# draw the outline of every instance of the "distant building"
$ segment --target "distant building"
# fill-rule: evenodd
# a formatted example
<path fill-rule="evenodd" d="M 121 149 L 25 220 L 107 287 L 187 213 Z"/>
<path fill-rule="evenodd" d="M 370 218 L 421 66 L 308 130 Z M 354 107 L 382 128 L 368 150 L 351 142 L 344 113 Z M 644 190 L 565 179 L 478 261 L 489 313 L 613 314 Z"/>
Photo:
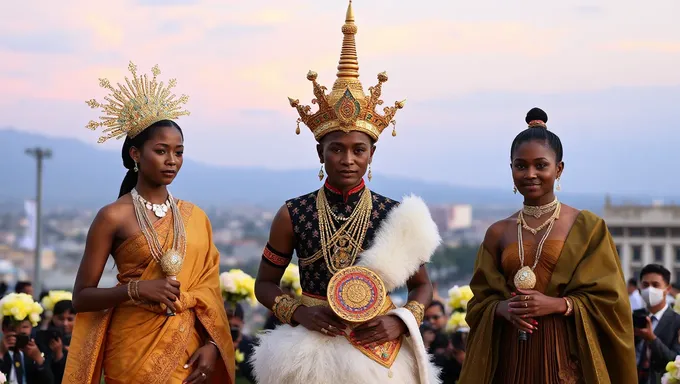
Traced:
<path fill-rule="evenodd" d="M 612 205 L 608 197 L 604 209 L 603 216 L 614 239 L 626 279 L 633 277 L 638 278 L 642 267 L 651 263 L 661 264 L 672 272 L 672 282 L 680 282 L 680 205 L 666 205 L 661 202 L 656 202 L 649 206 L 637 205 Z"/>
<path fill-rule="evenodd" d="M 472 205 L 442 205 L 430 207 L 432 217 L 441 232 L 446 232 L 470 228 L 472 225 Z"/>

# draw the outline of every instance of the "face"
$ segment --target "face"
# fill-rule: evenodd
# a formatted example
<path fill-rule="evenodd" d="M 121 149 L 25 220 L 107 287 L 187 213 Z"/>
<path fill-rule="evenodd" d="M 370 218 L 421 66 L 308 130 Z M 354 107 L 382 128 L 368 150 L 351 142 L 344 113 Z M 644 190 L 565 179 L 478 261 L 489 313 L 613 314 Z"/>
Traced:
<path fill-rule="evenodd" d="M 173 181 L 180 169 L 183 163 L 183 154 L 184 148 L 182 135 L 176 128 L 169 126 L 158 128 L 143 145 L 141 149 L 133 146 L 130 150 L 130 155 L 139 165 L 139 171 L 141 175 L 153 185 L 157 186 L 168 185 Z"/>
<path fill-rule="evenodd" d="M 628 293 L 629 295 L 634 293 L 637 289 L 637 286 L 633 284 L 628 284 Z"/>
<path fill-rule="evenodd" d="M 367 170 L 368 166 L 372 160 L 375 148 L 370 137 L 362 132 L 353 131 L 348 133 L 340 132 L 332 132 L 322 138 L 321 142 L 317 147 L 320 161 L 325 167 L 329 183 L 335 187 L 340 189 L 351 188 L 359 184 Z"/>
<path fill-rule="evenodd" d="M 564 166 L 563 162 L 557 163 L 555 152 L 543 141 L 530 141 L 521 144 L 513 154 L 511 165 L 513 181 L 518 190 L 525 198 L 535 200 L 553 193 L 555 181 L 561 176 Z"/>
<path fill-rule="evenodd" d="M 429 307 L 425 312 L 423 320 L 428 322 L 434 329 L 438 331 L 444 329 L 446 325 L 447 320 L 441 308 L 437 305 Z"/>
<path fill-rule="evenodd" d="M 72 334 L 74 324 L 75 320 L 75 314 L 69 311 L 67 311 L 61 314 L 53 316 L 52 321 L 54 324 L 56 326 L 64 329 L 64 334 Z"/>
<path fill-rule="evenodd" d="M 663 280 L 663 275 L 656 273 L 648 273 L 642 276 L 640 284 L 642 289 L 652 287 L 664 290 L 665 294 L 668 294 L 670 290 L 670 286 Z"/>
<path fill-rule="evenodd" d="M 2 331 L 5 335 L 5 338 L 9 347 L 11 348 L 15 346 L 16 342 L 16 338 L 15 335 L 20 334 L 26 335 L 30 335 L 32 330 L 32 325 L 29 320 L 25 320 L 20 323 L 16 325 L 11 325 L 7 327 L 3 327 Z"/>

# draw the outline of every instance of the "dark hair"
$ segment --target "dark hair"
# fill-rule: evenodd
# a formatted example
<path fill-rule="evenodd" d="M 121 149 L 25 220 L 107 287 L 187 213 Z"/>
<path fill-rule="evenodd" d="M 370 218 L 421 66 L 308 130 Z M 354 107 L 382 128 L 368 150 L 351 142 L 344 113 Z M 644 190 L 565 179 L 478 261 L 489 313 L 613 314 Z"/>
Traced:
<path fill-rule="evenodd" d="M 638 280 L 635 278 L 630 278 L 627 283 L 628 283 L 628 285 L 638 286 Z"/>
<path fill-rule="evenodd" d="M 135 162 L 130 155 L 130 149 L 133 147 L 140 149 L 142 148 L 144 143 L 160 128 L 165 127 L 173 127 L 177 129 L 183 137 L 183 132 L 178 124 L 171 120 L 161 120 L 151 125 L 137 135 L 133 138 L 127 137 L 124 142 L 121 153 L 124 167 L 128 170 L 121 185 L 119 196 L 120 197 L 128 193 L 136 186 L 137 180 L 137 172 L 134 172 Z"/>
<path fill-rule="evenodd" d="M 15 285 L 15 293 L 22 293 L 26 287 L 32 286 L 32 283 L 29 281 L 17 281 L 17 283 Z"/>
<path fill-rule="evenodd" d="M 225 310 L 229 316 L 237 318 L 243 321 L 244 319 L 244 310 L 240 303 L 236 303 L 235 305 L 227 304 L 229 303 L 225 302 L 224 303 Z"/>
<path fill-rule="evenodd" d="M 532 141 L 541 141 L 546 142 L 556 155 L 556 162 L 559 163 L 563 160 L 563 148 L 560 138 L 555 134 L 546 128 L 545 123 L 547 123 L 548 119 L 546 112 L 539 108 L 532 108 L 527 114 L 525 120 L 527 124 L 537 121 L 544 123 L 542 124 L 532 124 L 526 129 L 518 134 L 513 141 L 511 147 L 511 159 L 516 151 L 521 144 Z"/>
<path fill-rule="evenodd" d="M 661 275 L 665 283 L 668 285 L 670 284 L 671 272 L 667 269 L 661 265 L 657 264 L 651 264 L 644 266 L 640 273 L 640 279 L 642 280 L 643 277 L 648 274 L 657 274 Z"/>
<path fill-rule="evenodd" d="M 427 308 L 428 309 L 432 308 L 433 307 L 439 307 L 444 315 L 446 315 L 446 312 L 444 304 L 442 302 L 435 300 L 433 300 Z"/>
<path fill-rule="evenodd" d="M 74 314 L 76 314 L 76 312 L 73 307 L 72 302 L 71 300 L 63 300 L 56 303 L 53 308 L 53 315 L 60 315 L 66 312 L 70 312 Z"/>

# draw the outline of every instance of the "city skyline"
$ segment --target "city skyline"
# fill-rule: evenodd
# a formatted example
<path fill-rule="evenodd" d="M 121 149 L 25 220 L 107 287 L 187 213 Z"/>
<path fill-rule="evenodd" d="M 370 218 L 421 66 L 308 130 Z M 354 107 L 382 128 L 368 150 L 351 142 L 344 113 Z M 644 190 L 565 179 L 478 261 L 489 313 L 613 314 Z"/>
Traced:
<path fill-rule="evenodd" d="M 680 186 L 664 169 L 680 162 L 677 151 L 680 92 L 680 34 L 672 17 L 680 12 L 680 4 L 672 0 L 661 0 L 646 9 L 631 1 L 599 1 L 597 6 L 575 1 L 557 4 L 529 0 L 516 5 L 498 1 L 477 4 L 440 1 L 427 7 L 414 1 L 354 1 L 361 80 L 365 89 L 374 84 L 377 73 L 387 69 L 390 79 L 383 89 L 386 103 L 407 97 L 406 107 L 396 116 L 398 137 L 382 137 L 373 167 L 384 173 L 463 185 L 489 187 L 511 186 L 508 153 L 511 139 L 524 127 L 524 113 L 533 106 L 543 107 L 550 115 L 548 126 L 563 138 L 567 165 L 563 182 L 565 189 L 577 192 L 646 192 L 651 188 L 663 195 L 673 194 Z M 89 109 L 83 100 L 105 96 L 97 83 L 99 76 L 121 81 L 132 59 L 143 73 L 159 63 L 163 79 L 178 78 L 177 92 L 189 94 L 191 116 L 178 121 L 187 134 L 187 157 L 209 164 L 284 169 L 317 167 L 313 136 L 304 126 L 301 136 L 294 136 L 296 113 L 287 103 L 288 95 L 309 104 L 313 95 L 305 74 L 311 68 L 319 73 L 319 82 L 330 87 L 334 79 L 342 38 L 341 31 L 347 0 L 323 4 L 307 0 L 238 2 L 129 0 L 105 4 L 72 0 L 42 5 L 37 13 L 32 5 L 15 3 L 0 18 L 0 85 L 0 126 L 48 135 L 76 138 L 94 145 L 99 135 L 83 128 L 98 113 Z M 123 142 L 113 141 L 99 147 L 116 151 Z"/>

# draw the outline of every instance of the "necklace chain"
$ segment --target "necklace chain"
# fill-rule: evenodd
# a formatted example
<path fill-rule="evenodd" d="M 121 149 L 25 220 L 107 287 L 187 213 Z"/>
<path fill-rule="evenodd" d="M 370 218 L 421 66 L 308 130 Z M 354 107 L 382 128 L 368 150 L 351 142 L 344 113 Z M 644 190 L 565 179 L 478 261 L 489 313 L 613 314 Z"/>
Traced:
<path fill-rule="evenodd" d="M 556 221 L 559 219 L 561 208 L 561 203 L 557 202 L 556 207 L 551 217 L 537 228 L 533 228 L 529 227 L 524 218 L 523 211 L 519 212 L 517 221 L 518 233 L 518 251 L 521 267 L 524 267 L 525 254 L 523 240 L 523 229 L 526 229 L 535 235 L 537 233 L 547 226 L 547 229 L 539 242 L 531 269 L 534 270 L 539 262 L 544 244 L 552 230 Z"/>
<path fill-rule="evenodd" d="M 136 189 L 132 189 L 131 194 L 138 224 L 148 243 L 152 257 L 159 263 L 163 257 L 164 253 L 163 249 L 159 241 L 159 237 L 148 215 L 145 204 L 146 200 L 141 197 Z M 171 249 L 177 251 L 183 257 L 186 251 L 186 233 L 183 221 L 177 203 L 169 191 L 168 204 L 173 217 L 173 241 Z"/>
<path fill-rule="evenodd" d="M 522 212 L 526 215 L 532 216 L 537 219 L 548 213 L 552 212 L 558 207 L 559 202 L 556 197 L 552 202 L 541 206 L 532 206 L 524 205 Z"/>
<path fill-rule="evenodd" d="M 364 241 L 366 233 L 370 224 L 370 219 L 373 208 L 371 192 L 366 187 L 353 211 L 348 217 L 339 217 L 332 211 L 323 187 L 317 192 L 317 207 L 322 254 L 329 270 L 333 274 L 340 270 L 353 265 Z M 335 220 L 343 223 L 338 229 Z"/>
<path fill-rule="evenodd" d="M 145 199 L 137 193 L 138 198 L 144 207 L 148 210 L 153 211 L 155 216 L 161 218 L 165 216 L 170 207 L 170 197 L 162 204 L 155 204 Z"/>

